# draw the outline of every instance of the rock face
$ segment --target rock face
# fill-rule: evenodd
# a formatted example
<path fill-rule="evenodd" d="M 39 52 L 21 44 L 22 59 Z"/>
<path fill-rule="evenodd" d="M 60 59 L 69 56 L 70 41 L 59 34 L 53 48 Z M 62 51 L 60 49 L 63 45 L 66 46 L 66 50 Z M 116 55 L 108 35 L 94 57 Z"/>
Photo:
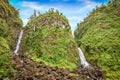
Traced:
<path fill-rule="evenodd" d="M 18 11 L 14 10 L 16 9 L 14 8 L 9 4 L 8 0 L 0 0 L 0 80 L 9 79 L 14 71 L 14 70 L 11 64 L 10 63 L 10 58 L 9 58 L 11 53 L 12 53 L 11 51 L 13 48 L 15 44 L 15 40 L 17 39 L 19 33 L 16 32 L 19 32 L 21 25 L 22 27 L 22 22 L 19 17 L 18 15 Z"/>
<path fill-rule="evenodd" d="M 31 19 L 27 25 L 25 31 L 24 29 L 24 34 L 22 47 L 23 47 L 25 53 L 31 56 L 32 59 L 39 62 L 40 61 L 45 62 L 43 63 L 48 64 L 52 66 L 64 67 L 67 68 L 72 69 L 76 68 L 76 64 L 78 60 L 79 57 L 78 56 L 77 46 L 75 42 L 72 38 L 71 32 L 70 31 L 70 27 L 66 18 L 63 16 L 57 11 L 50 10 L 44 14 L 40 14 L 38 17 Z M 64 24 L 64 28 L 63 26 Z"/>
<path fill-rule="evenodd" d="M 84 20 L 82 23 L 78 23 L 78 27 L 75 32 L 75 37 L 76 41 L 80 47 L 84 50 L 85 55 L 88 60 L 89 61 L 94 64 L 96 64 L 102 68 L 102 69 L 106 71 L 106 79 L 120 79 L 119 77 L 120 75 L 120 56 L 120 37 L 120 14 L 119 16 L 120 8 L 120 1 L 118 0 L 116 0 L 112 2 L 105 6 L 105 5 L 100 6 L 102 7 L 98 7 L 91 12 L 89 16 L 85 19 Z"/>

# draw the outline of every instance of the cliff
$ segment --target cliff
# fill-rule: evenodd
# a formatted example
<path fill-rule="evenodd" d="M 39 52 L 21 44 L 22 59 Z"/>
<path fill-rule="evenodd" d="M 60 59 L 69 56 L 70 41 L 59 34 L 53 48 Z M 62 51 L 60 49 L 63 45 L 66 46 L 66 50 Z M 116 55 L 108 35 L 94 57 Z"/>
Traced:
<path fill-rule="evenodd" d="M 120 79 L 119 76 L 120 76 L 119 72 L 120 73 L 120 54 L 119 55 L 120 51 L 120 17 L 120 1 L 118 0 L 114 0 L 116 1 L 110 2 L 106 5 L 102 4 L 102 6 L 101 7 L 97 7 L 90 13 L 88 17 L 85 18 L 83 22 L 77 24 L 78 27 L 77 28 L 75 32 L 75 39 L 78 44 L 78 46 L 82 46 L 81 47 L 84 51 L 86 57 L 91 63 L 96 64 L 102 68 L 102 69 L 106 71 L 106 79 Z"/>

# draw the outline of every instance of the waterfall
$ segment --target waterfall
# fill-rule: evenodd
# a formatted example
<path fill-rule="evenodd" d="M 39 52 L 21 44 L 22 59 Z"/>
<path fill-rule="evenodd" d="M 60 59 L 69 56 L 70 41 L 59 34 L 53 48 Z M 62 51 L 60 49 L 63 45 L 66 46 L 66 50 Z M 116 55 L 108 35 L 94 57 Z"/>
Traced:
<path fill-rule="evenodd" d="M 19 54 L 17 53 L 19 49 L 22 37 L 23 33 L 23 30 L 21 30 L 18 41 L 16 47 L 15 51 L 13 52 L 17 55 Z"/>
<path fill-rule="evenodd" d="M 87 62 L 85 57 L 81 49 L 78 47 L 79 55 L 81 61 L 81 65 L 83 65 L 83 67 L 88 67 L 90 64 Z"/>

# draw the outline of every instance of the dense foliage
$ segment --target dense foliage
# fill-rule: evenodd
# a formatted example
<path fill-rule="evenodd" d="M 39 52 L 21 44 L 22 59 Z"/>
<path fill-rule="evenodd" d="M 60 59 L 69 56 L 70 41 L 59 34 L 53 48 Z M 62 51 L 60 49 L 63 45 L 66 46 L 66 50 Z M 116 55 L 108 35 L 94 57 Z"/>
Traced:
<path fill-rule="evenodd" d="M 51 10 L 44 14 L 40 14 L 38 17 L 34 18 L 30 21 L 29 22 L 26 28 L 25 35 L 24 33 L 23 45 L 25 53 L 31 56 L 32 59 L 39 62 L 41 61 L 47 64 L 48 65 L 61 67 L 66 68 L 72 69 L 76 68 L 76 64 L 74 63 L 77 63 L 78 59 L 77 47 L 75 42 L 72 38 L 72 36 L 70 32 L 70 28 L 68 22 L 66 18 L 57 12 Z M 35 30 L 34 28 L 35 26 Z M 52 21 L 54 22 L 51 22 Z M 59 23 L 60 22 L 62 23 Z M 42 25 L 43 24 L 45 25 Z M 52 25 L 53 24 L 55 25 Z M 66 27 L 63 27 L 64 26 Z"/>
<path fill-rule="evenodd" d="M 22 22 L 18 15 L 18 11 L 14 10 L 16 9 L 14 8 L 9 4 L 8 0 L 0 0 L 0 80 L 5 80 L 3 79 L 7 80 L 6 79 L 8 80 L 13 72 L 14 72 L 14 70 L 10 62 L 10 56 L 12 52 L 11 53 L 11 48 L 13 48 L 15 44 L 15 39 L 16 39 L 18 35 L 17 31 L 18 32 L 20 27 L 22 26 Z"/>
<path fill-rule="evenodd" d="M 54 8 L 52 8 L 48 10 L 48 12 L 47 10 L 45 14 L 43 14 L 39 13 L 38 17 L 36 17 L 37 13 L 37 12 L 34 11 L 34 15 L 33 13 L 32 18 L 30 16 L 30 19 L 26 27 L 26 30 L 33 29 L 35 29 L 39 27 L 46 27 L 44 26 L 53 27 L 51 26 L 64 27 L 62 28 L 69 27 L 70 29 L 68 21 L 65 16 L 61 15 L 63 14 L 61 13 L 57 10 L 55 12 Z"/>
<path fill-rule="evenodd" d="M 17 10 L 9 4 L 8 0 L 0 0 L 0 32 L 1 30 L 0 35 L 1 36 L 5 37 L 8 41 L 11 48 L 12 47 L 13 48 L 15 41 L 15 40 L 18 36 L 19 33 L 17 32 L 19 32 L 21 27 L 22 27 L 22 21 L 19 17 L 19 14 Z"/>
<path fill-rule="evenodd" d="M 10 76 L 11 78 L 12 73 L 13 75 L 14 69 L 12 67 L 11 63 L 10 62 L 10 53 L 11 55 L 10 49 L 8 45 L 8 42 L 2 37 L 0 37 L 0 78 L 1 80 L 5 79 L 9 79 Z"/>
<path fill-rule="evenodd" d="M 92 11 L 88 17 L 81 23 L 78 23 L 78 27 L 75 32 L 75 37 L 76 41 L 78 44 L 78 46 L 81 46 L 85 53 L 85 55 L 88 60 L 89 61 L 100 66 L 102 69 L 106 71 L 106 79 L 114 79 L 112 80 L 120 79 L 120 45 L 120 5 L 120 1 L 118 0 L 113 1 L 115 2 L 109 2 L 109 4 L 105 6 L 105 5 L 100 6 L 102 7 L 98 7 Z"/>

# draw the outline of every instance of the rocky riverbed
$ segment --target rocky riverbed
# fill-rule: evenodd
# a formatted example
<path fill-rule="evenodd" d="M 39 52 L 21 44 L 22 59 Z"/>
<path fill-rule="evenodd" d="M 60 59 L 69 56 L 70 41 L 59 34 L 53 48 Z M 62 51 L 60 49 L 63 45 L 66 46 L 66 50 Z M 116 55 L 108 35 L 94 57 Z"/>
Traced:
<path fill-rule="evenodd" d="M 64 68 L 52 67 L 48 65 L 43 64 L 45 63 L 39 62 L 39 63 L 32 60 L 28 57 L 25 55 L 17 55 L 13 54 L 11 57 L 11 62 L 13 66 L 16 71 L 13 75 L 12 78 L 12 80 L 102 80 L 103 78 L 103 72 L 99 69 L 97 68 L 99 67 L 91 68 L 80 68 L 78 65 L 78 69 L 75 69 L 77 70 L 71 72 L 69 69 Z"/>

